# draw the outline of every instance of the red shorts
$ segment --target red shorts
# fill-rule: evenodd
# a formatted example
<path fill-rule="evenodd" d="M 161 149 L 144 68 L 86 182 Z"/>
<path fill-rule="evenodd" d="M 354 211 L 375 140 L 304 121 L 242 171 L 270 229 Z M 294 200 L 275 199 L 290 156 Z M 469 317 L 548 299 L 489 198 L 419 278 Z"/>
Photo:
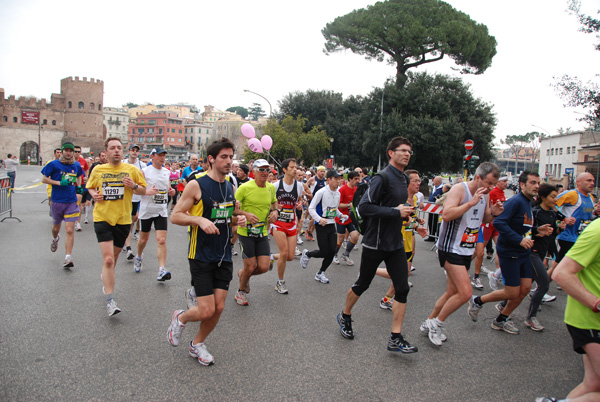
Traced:
<path fill-rule="evenodd" d="M 285 223 L 284 223 L 277 221 L 271 226 L 271 234 L 275 230 L 286 233 L 286 237 L 293 237 L 297 235 L 297 227 L 295 221 L 292 225 Z"/>
<path fill-rule="evenodd" d="M 492 223 L 487 224 L 489 225 L 484 225 L 483 231 L 484 241 L 485 243 L 489 242 L 490 239 L 499 235 L 499 233 L 494 227 Z"/>

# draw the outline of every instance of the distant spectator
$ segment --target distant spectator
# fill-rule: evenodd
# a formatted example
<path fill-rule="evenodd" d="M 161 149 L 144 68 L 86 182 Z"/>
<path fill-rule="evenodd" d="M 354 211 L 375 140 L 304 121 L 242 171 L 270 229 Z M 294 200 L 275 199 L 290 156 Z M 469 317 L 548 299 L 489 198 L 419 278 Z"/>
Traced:
<path fill-rule="evenodd" d="M 7 172 L 7 174 L 10 179 L 10 188 L 14 190 L 14 185 L 16 177 L 16 173 L 19 163 L 17 159 L 16 155 L 8 154 L 6 160 L 4 160 L 4 166 Z"/>

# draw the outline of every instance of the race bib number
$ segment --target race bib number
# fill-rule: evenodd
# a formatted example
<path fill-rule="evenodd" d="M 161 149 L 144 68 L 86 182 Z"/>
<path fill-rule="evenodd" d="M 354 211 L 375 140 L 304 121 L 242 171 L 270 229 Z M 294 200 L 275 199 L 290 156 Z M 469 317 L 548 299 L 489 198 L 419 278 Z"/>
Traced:
<path fill-rule="evenodd" d="M 176 186 L 178 184 L 178 180 L 171 180 L 170 182 L 171 186 Z"/>
<path fill-rule="evenodd" d="M 578 231 L 578 235 L 582 233 L 587 227 L 591 222 L 590 220 L 582 220 L 580 223 Z"/>
<path fill-rule="evenodd" d="M 211 220 L 222 219 L 228 219 L 233 216 L 234 206 L 233 202 L 223 202 L 218 204 L 212 208 L 211 213 Z"/>
<path fill-rule="evenodd" d="M 416 226 L 416 220 L 415 220 L 411 218 L 409 222 L 405 227 L 405 232 L 410 232 L 414 230 Z"/>
<path fill-rule="evenodd" d="M 460 247 L 469 248 L 475 248 L 477 242 L 479 231 L 479 227 L 475 228 L 466 228 L 461 240 Z"/>
<path fill-rule="evenodd" d="M 294 221 L 295 215 L 295 211 L 292 209 L 284 208 L 280 211 L 279 215 L 278 220 L 285 223 L 290 223 Z"/>
<path fill-rule="evenodd" d="M 120 182 L 102 182 L 102 188 L 103 200 L 118 200 L 123 199 L 125 188 L 124 184 Z"/>
<path fill-rule="evenodd" d="M 154 195 L 153 198 L 153 202 L 156 204 L 166 204 L 168 200 L 168 195 L 167 190 L 158 190 L 158 194 Z"/>
<path fill-rule="evenodd" d="M 248 224 L 247 228 L 247 232 L 249 237 L 262 238 L 263 236 L 264 224 L 265 226 L 264 222 L 259 222 L 255 224 Z"/>
<path fill-rule="evenodd" d="M 78 176 L 74 173 L 63 172 L 62 175 L 62 180 L 67 180 L 70 186 L 71 185 L 76 185 L 77 177 Z"/>
<path fill-rule="evenodd" d="M 336 217 L 337 215 L 337 208 L 328 207 L 323 217 L 327 219 L 332 219 Z"/>

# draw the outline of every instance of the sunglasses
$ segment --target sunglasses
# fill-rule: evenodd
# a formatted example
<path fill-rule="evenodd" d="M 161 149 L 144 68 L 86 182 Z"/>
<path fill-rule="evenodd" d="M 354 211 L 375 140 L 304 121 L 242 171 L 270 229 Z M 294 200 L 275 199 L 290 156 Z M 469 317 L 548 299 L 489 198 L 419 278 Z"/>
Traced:
<path fill-rule="evenodd" d="M 256 168 L 257 171 L 262 172 L 269 172 L 270 170 L 270 168 Z"/>

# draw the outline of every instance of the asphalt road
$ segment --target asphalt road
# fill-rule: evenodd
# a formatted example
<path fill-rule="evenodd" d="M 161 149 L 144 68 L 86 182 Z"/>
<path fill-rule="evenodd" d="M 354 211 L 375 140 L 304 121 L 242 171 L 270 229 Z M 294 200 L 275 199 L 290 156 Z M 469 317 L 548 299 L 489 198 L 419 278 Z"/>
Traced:
<path fill-rule="evenodd" d="M 187 355 L 187 345 L 197 332 L 198 324 L 190 324 L 183 333 L 181 345 L 174 349 L 165 338 L 172 310 L 185 307 L 184 290 L 189 286 L 186 228 L 169 225 L 167 268 L 173 273 L 172 281 L 157 283 L 156 246 L 151 240 L 144 256 L 145 269 L 137 275 L 122 254 L 117 267 L 116 299 L 123 312 L 112 318 L 107 317 L 100 278 L 101 256 L 91 223 L 75 234 L 74 268 L 68 272 L 62 268 L 64 253 L 64 229 L 57 253 L 50 253 L 50 221 L 44 185 L 18 190 L 13 197 L 14 215 L 23 221 L 7 220 L 0 224 L 0 401 L 109 401 L 221 400 L 468 401 L 532 401 L 539 395 L 565 396 L 583 377 L 582 358 L 572 351 L 570 340 L 562 320 L 566 296 L 551 284 L 550 293 L 559 295 L 557 302 L 543 306 L 538 318 L 547 330 L 537 334 L 524 327 L 527 302 L 512 315 L 522 334 L 512 335 L 490 329 L 496 311 L 491 304 L 484 307 L 477 323 L 470 322 L 464 306 L 446 321 L 448 341 L 441 347 L 434 346 L 417 330 L 445 288 L 445 276 L 429 243 L 417 240 L 416 271 L 410 278 L 415 287 L 410 291 L 403 333 L 420 351 L 408 356 L 385 350 L 391 326 L 391 312 L 379 308 L 379 300 L 388 288 L 388 281 L 377 277 L 353 310 L 355 340 L 341 338 L 335 316 L 343 308 L 346 292 L 356 278 L 361 251 L 351 252 L 356 266 L 331 266 L 327 273 L 332 283 L 325 285 L 312 279 L 320 263 L 312 260 L 307 270 L 301 268 L 298 259 L 290 263 L 286 274 L 289 296 L 274 292 L 275 271 L 253 278 L 249 307 L 238 306 L 233 298 L 238 278 L 234 278 L 221 321 L 206 343 L 215 360 L 215 365 L 206 368 Z M 38 167 L 21 167 L 17 174 L 16 187 L 32 186 L 41 178 Z M 241 266 L 240 256 L 234 258 L 234 270 Z M 308 249 L 316 248 L 316 242 L 304 242 Z"/>

